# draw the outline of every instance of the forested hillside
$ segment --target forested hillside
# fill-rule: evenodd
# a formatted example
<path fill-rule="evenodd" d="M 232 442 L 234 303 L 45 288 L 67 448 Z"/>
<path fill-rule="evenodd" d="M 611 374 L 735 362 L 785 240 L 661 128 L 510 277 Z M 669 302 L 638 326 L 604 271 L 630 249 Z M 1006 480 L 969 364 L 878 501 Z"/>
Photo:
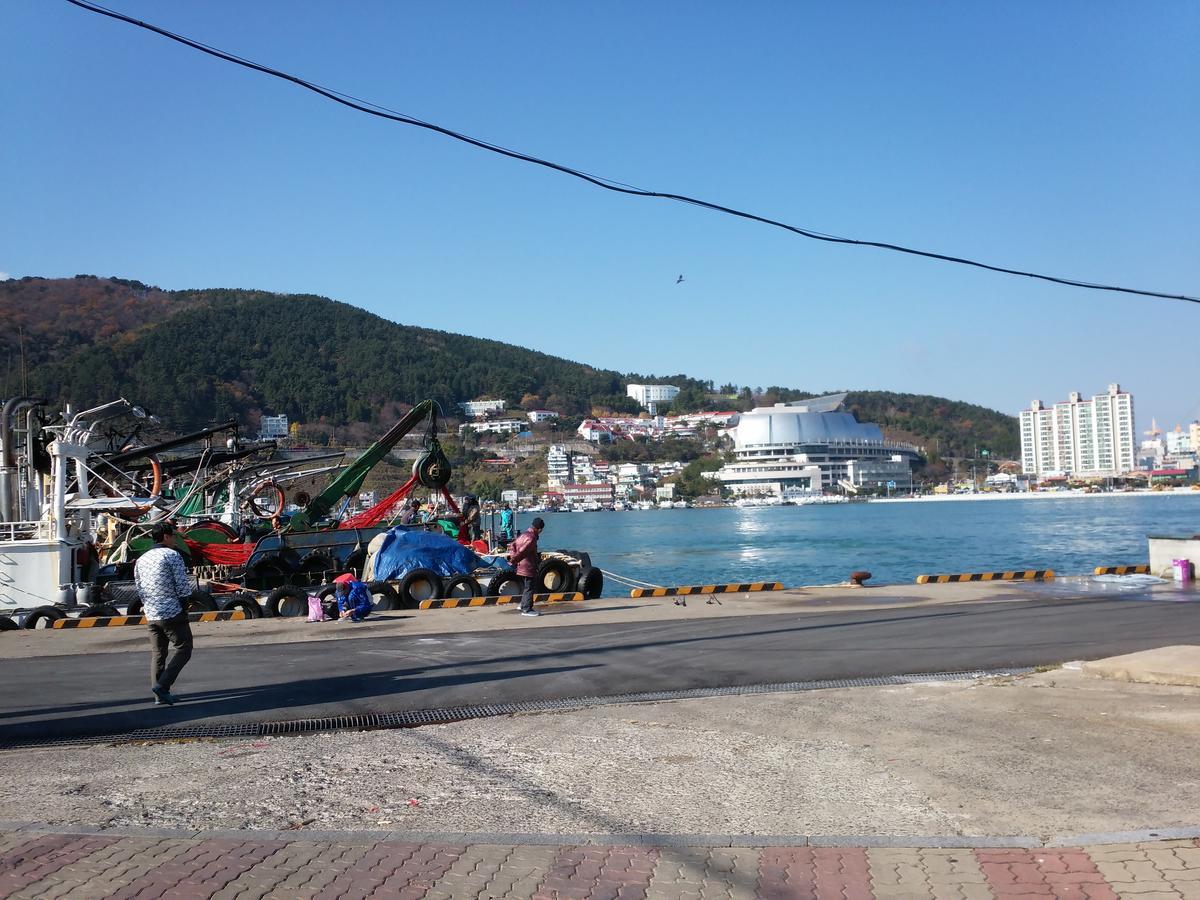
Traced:
<path fill-rule="evenodd" d="M 657 381 L 681 386 L 676 410 L 745 409 L 814 395 L 797 389 L 721 386 L 685 375 L 643 376 L 603 370 L 495 341 L 393 323 L 355 307 L 321 297 L 240 290 L 163 291 L 135 281 L 79 276 L 72 279 L 27 278 L 0 282 L 0 340 L 5 350 L 4 396 L 12 396 L 22 390 L 22 352 L 30 393 L 82 406 L 124 396 L 156 413 L 178 430 L 189 429 L 234 416 L 254 428 L 261 413 L 284 414 L 299 422 L 391 424 L 402 406 L 428 397 L 439 401 L 451 416 L 459 401 L 502 397 L 513 408 L 551 408 L 569 419 L 600 412 L 629 413 L 638 409 L 624 393 L 628 382 Z M 966 456 L 985 446 L 997 457 L 1016 454 L 1017 420 L 994 410 L 937 397 L 885 392 L 853 392 L 847 403 L 862 421 L 878 422 L 890 436 L 913 440 L 944 456 Z"/>

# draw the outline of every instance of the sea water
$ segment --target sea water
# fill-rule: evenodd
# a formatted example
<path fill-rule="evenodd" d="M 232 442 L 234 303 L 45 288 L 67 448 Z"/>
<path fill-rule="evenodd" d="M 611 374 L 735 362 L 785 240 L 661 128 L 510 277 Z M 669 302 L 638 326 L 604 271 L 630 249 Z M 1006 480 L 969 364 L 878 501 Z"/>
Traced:
<path fill-rule="evenodd" d="M 1148 560 L 1147 535 L 1200 535 L 1200 493 L 1184 495 L 1114 494 L 1048 499 L 1044 497 L 743 508 L 543 513 L 546 529 L 540 542 L 543 549 L 584 549 L 601 568 L 645 582 L 662 585 L 780 581 L 787 586 L 830 584 L 845 581 L 852 570 L 873 572 L 872 583 L 910 583 L 920 574 L 1050 569 L 1061 575 L 1090 573 L 1095 566 L 1145 564 Z M 527 528 L 534 514 L 520 513 L 517 528 Z"/>

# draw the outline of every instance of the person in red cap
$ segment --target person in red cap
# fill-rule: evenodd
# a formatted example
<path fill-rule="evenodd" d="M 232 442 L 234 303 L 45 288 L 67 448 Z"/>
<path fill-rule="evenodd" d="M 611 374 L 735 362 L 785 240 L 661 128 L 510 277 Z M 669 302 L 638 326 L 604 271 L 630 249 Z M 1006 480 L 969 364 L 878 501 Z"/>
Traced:
<path fill-rule="evenodd" d="M 372 606 L 372 597 L 366 585 L 355 578 L 353 574 L 347 573 L 336 577 L 334 582 L 339 614 L 338 621 L 346 621 L 359 622 L 363 620 L 370 614 Z"/>

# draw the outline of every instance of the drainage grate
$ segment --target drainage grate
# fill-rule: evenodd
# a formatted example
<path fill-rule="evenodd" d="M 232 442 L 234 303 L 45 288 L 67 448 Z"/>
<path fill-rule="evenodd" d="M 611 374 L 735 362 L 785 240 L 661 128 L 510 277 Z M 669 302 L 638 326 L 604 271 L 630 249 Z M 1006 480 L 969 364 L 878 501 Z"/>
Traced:
<path fill-rule="evenodd" d="M 377 713 L 240 724 L 218 723 L 136 730 L 131 732 L 85 737 L 44 738 L 0 741 L 0 750 L 56 746 L 82 746 L 100 743 L 124 743 L 180 740 L 202 738 L 246 738 L 294 735 L 342 730 L 370 730 L 419 727 L 474 719 L 526 713 L 569 711 L 599 706 L 727 696 L 799 692 L 844 688 L 971 680 L 988 677 L 1029 674 L 1033 668 L 1024 667 L 999 670 L 982 670 L 868 677 L 630 693 L 576 698 L 525 701 L 474 706 L 425 709 L 392 713 Z"/>

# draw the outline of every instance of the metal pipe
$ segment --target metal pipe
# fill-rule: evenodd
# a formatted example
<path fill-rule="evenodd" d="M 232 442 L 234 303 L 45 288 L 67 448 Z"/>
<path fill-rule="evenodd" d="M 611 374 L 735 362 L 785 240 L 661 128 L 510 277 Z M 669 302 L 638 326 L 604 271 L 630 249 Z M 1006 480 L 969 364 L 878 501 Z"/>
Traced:
<path fill-rule="evenodd" d="M 16 460 L 13 442 L 12 418 L 17 409 L 32 402 L 32 397 L 15 397 L 7 400 L 0 412 L 0 521 L 18 521 L 16 481 Z"/>

